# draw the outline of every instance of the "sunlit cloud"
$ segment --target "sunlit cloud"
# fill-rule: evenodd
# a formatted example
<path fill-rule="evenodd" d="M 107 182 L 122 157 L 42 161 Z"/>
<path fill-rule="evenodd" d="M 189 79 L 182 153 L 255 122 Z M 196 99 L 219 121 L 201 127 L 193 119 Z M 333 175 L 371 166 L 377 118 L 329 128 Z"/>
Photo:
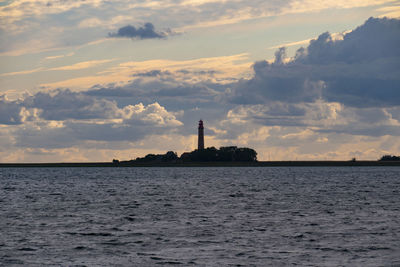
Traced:
<path fill-rule="evenodd" d="M 13 72 L 6 73 L 0 74 L 0 76 L 8 76 L 21 75 L 30 74 L 38 72 L 45 71 L 46 69 L 42 67 L 38 68 L 36 68 L 34 69 L 21 71 Z"/>
<path fill-rule="evenodd" d="M 88 18 L 90 19 L 85 19 L 80 22 L 79 21 L 78 27 L 81 28 L 91 28 L 101 26 L 104 24 L 100 19 L 96 18 Z"/>
<path fill-rule="evenodd" d="M 277 49 L 283 47 L 289 47 L 296 46 L 305 45 L 309 44 L 311 40 L 315 39 L 315 37 L 307 39 L 293 42 L 284 43 L 277 45 L 269 47 L 267 48 L 270 49 Z M 345 31 L 340 33 L 332 33 L 331 36 L 332 40 L 342 40 L 344 35 L 352 31 L 350 30 Z"/>
<path fill-rule="evenodd" d="M 305 159 L 375 159 L 384 154 L 394 154 L 400 152 L 400 112 L 398 86 L 399 82 L 398 21 L 371 18 L 359 28 L 354 27 L 370 16 L 398 16 L 399 4 L 390 0 L 344 0 L 315 2 L 310 0 L 266 1 L 169 0 L 163 1 L 105 1 L 101 0 L 71 1 L 18 0 L 0 7 L 0 54 L 2 58 L 0 104 L 0 161 L 109 161 L 113 158 L 128 159 L 150 153 L 164 153 L 168 150 L 182 152 L 196 149 L 197 119 L 204 119 L 206 127 L 206 146 L 238 145 L 256 148 L 260 160 Z M 169 27 L 184 34 L 158 40 Z M 146 40 L 144 24 L 149 21 L 155 26 L 150 29 L 154 40 Z M 337 17 L 344 18 L 337 24 Z"/>
<path fill-rule="evenodd" d="M 328 0 L 324 1 L 302 0 L 296 0 L 290 2 L 287 8 L 284 9 L 283 13 L 303 13 L 320 11 L 321 10 L 334 8 L 341 9 L 347 9 L 351 8 L 373 6 L 382 5 L 382 4 L 395 2 L 397 0 Z"/>
<path fill-rule="evenodd" d="M 106 60 L 97 60 L 82 62 L 76 63 L 76 64 L 59 67 L 51 68 L 46 68 L 42 67 L 29 70 L 20 71 L 16 72 L 12 72 L 0 74 L 0 76 L 7 76 L 22 75 L 31 74 L 39 72 L 50 71 L 61 71 L 78 70 L 90 68 L 94 67 L 113 61 L 113 59 L 110 59 Z M 50 57 L 50 59 L 54 59 L 64 57 L 64 55 L 60 56 Z M 45 58 L 49 60 L 49 57 Z"/>
<path fill-rule="evenodd" d="M 0 16 L 3 22 L 7 24 L 12 23 L 25 17 L 41 16 L 45 14 L 56 14 L 70 10 L 76 8 L 89 5 L 97 7 L 104 1 L 102 0 L 97 0 L 75 1 L 52 1 L 50 2 L 46 0 L 16 0 L 5 6 L 0 6 Z M 4 27 L 8 25 L 3 24 Z"/>
<path fill-rule="evenodd" d="M 111 2 L 102 0 L 74 1 L 44 1 L 18 0 L 4 6 L 0 6 L 0 25 L 5 35 L 17 38 L 13 45 L 5 47 L 6 43 L 3 44 L 0 55 L 16 56 L 31 53 L 38 53 L 66 47 L 77 47 L 100 39 L 111 31 L 130 24 L 136 25 L 150 21 L 158 27 L 163 24 L 166 29 L 173 28 L 174 32 L 183 33 L 199 28 L 207 28 L 224 25 L 229 25 L 256 19 L 278 16 L 286 14 L 297 14 L 322 11 L 328 9 L 341 9 L 381 5 L 396 2 L 392 0 L 375 0 L 363 1 L 359 0 L 343 1 L 326 1 L 318 2 L 307 0 L 290 1 L 286 2 L 266 1 L 259 1 L 251 2 L 242 0 L 230 1 L 197 0 L 177 1 L 149 1 L 133 3 L 120 0 Z M 389 16 L 396 16 L 398 11 L 394 10 L 382 11 Z M 59 14 L 64 22 L 53 21 L 55 14 Z M 71 38 L 78 28 L 82 38 Z M 94 30 L 97 32 L 92 35 L 84 34 Z M 66 11 L 74 14 L 67 16 Z M 92 15 L 87 18 L 86 12 Z M 165 14 L 173 14 L 173 16 L 165 16 Z M 35 40 L 40 34 L 39 41 Z M 42 39 L 45 34 L 47 40 Z M 43 26 L 45 25 L 58 25 L 56 26 Z M 62 35 L 60 31 L 66 31 Z M 161 33 L 166 31 L 161 29 Z"/>
<path fill-rule="evenodd" d="M 72 65 L 59 67 L 47 69 L 50 70 L 56 71 L 65 70 L 77 70 L 89 68 L 93 67 L 109 62 L 113 61 L 113 59 L 109 59 L 105 60 L 95 60 L 83 62 L 80 62 Z"/>
<path fill-rule="evenodd" d="M 110 30 L 114 28 L 118 25 L 124 23 L 128 23 L 132 21 L 132 17 L 127 15 L 117 15 L 115 16 L 107 19 L 94 17 L 90 18 L 84 19 L 78 23 L 78 28 L 89 28 L 102 27 Z"/>
<path fill-rule="evenodd" d="M 257 3 L 257 6 L 245 4 L 245 1 L 236 1 L 233 6 L 238 7 L 235 9 L 229 9 L 229 11 L 216 17 L 211 18 L 204 18 L 199 21 L 177 28 L 177 30 L 186 31 L 197 28 L 211 27 L 230 24 L 235 24 L 244 21 L 251 20 L 280 15 L 316 12 L 328 9 L 347 9 L 359 7 L 376 6 L 388 3 L 395 2 L 395 0 L 371 0 L 367 1 L 359 0 L 353 0 L 349 1 L 345 0 L 335 1 L 327 1 L 317 2 L 310 0 L 296 0 L 281 4 L 277 6 L 270 2 Z M 197 7 L 207 3 L 216 3 L 220 4 L 226 3 L 227 7 L 232 2 L 226 1 L 188 1 L 187 5 Z"/>
<path fill-rule="evenodd" d="M 269 47 L 267 48 L 270 49 L 277 49 L 283 47 L 288 47 L 300 45 L 304 45 L 309 43 L 313 38 L 309 38 L 311 39 L 307 39 L 299 41 L 291 42 L 287 43 L 283 43 L 281 44 Z"/>
<path fill-rule="evenodd" d="M 400 18 L 400 5 L 395 5 L 397 6 L 393 6 L 383 7 L 376 10 L 383 13 L 383 14 L 379 16 L 382 17 L 399 18 Z"/>
<path fill-rule="evenodd" d="M 45 60 L 51 60 L 58 59 L 66 57 L 69 57 L 74 55 L 74 52 L 69 52 L 71 53 L 59 55 L 53 56 L 49 56 L 45 57 Z"/>
<path fill-rule="evenodd" d="M 27 54 L 36 54 L 44 52 L 58 51 L 62 49 L 61 48 L 57 46 L 55 42 L 51 41 L 47 42 L 43 42 L 43 40 L 29 40 L 24 43 L 18 43 L 14 45 L 9 49 L 5 50 L 7 51 L 0 52 L 0 56 L 15 57 Z"/>
<path fill-rule="evenodd" d="M 199 18 L 192 17 L 192 22 L 188 23 L 194 27 L 203 27 L 206 25 L 218 25 L 235 23 L 240 21 L 268 16 L 274 16 L 282 14 L 313 12 L 333 8 L 350 8 L 381 5 L 382 4 L 396 2 L 393 0 L 352 0 L 328 1 L 317 2 L 309 0 L 303 0 L 291 1 L 277 4 L 272 1 L 257 1 L 253 3 L 244 0 L 232 1 L 198 0 L 184 0 L 180 1 L 150 1 L 135 3 L 127 3 L 124 1 L 114 1 L 115 9 L 121 12 L 127 11 L 134 15 L 137 11 L 145 9 L 148 16 L 157 14 L 162 10 L 170 9 L 180 16 L 184 16 L 184 13 L 196 14 Z M 5 6 L 0 6 L 0 17 L 2 17 L 3 27 L 22 19 L 30 17 L 40 17 L 46 15 L 57 14 L 80 8 L 103 8 L 108 5 L 107 1 L 99 0 L 75 1 L 57 1 L 49 2 L 46 0 L 17 0 Z M 92 27 L 102 25 L 100 18 L 89 18 L 83 20 L 78 24 L 82 27 Z M 210 18 L 210 8 L 214 7 L 224 11 L 214 12 Z M 182 27 L 189 25 L 179 25 Z"/>
<path fill-rule="evenodd" d="M 250 76 L 251 72 L 250 67 L 252 63 L 248 61 L 248 54 L 239 54 L 230 56 L 220 57 L 203 58 L 191 60 L 158 60 L 136 61 L 120 63 L 118 66 L 109 68 L 94 75 L 70 79 L 52 83 L 45 83 L 40 85 L 49 88 L 71 88 L 84 89 L 101 84 L 105 85 L 110 83 L 122 85 L 135 79 L 135 74 L 156 70 L 170 71 L 175 79 L 182 79 L 188 82 L 198 82 L 204 79 L 222 83 L 227 82 L 232 82 L 232 79 L 238 79 Z M 60 67 L 64 69 L 69 69 L 88 65 L 84 62 L 79 65 Z M 190 71 L 187 76 L 183 70 Z M 214 72 L 206 72 L 212 70 Z M 207 73 L 211 75 L 206 76 Z"/>

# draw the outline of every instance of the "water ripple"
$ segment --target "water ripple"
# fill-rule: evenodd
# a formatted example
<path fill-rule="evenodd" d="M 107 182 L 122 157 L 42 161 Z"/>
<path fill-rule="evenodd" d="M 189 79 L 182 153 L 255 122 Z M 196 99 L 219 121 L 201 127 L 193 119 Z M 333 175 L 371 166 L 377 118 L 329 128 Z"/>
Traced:
<path fill-rule="evenodd" d="M 204 266 L 285 266 L 289 265 L 312 266 L 400 266 L 400 169 L 391 167 L 345 168 L 303 168 L 52 168 L 0 169 L 0 227 L 1 231 L 0 248 L 0 265 L 56 266 L 154 266 L 163 265 Z"/>

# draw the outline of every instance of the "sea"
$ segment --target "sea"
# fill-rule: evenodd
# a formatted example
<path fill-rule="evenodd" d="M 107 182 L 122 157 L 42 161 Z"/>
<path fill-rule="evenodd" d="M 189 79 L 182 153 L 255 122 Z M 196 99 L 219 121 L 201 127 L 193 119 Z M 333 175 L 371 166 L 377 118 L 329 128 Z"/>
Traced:
<path fill-rule="evenodd" d="M 212 167 L 150 168 L 0 168 L 0 266 L 233 266 L 400 266 L 400 167 Z"/>

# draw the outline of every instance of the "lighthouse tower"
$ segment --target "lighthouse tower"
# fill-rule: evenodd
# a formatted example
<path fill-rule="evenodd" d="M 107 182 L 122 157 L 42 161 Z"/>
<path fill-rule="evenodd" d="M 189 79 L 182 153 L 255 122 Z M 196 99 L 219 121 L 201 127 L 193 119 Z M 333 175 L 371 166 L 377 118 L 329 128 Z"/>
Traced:
<path fill-rule="evenodd" d="M 198 130 L 198 150 L 203 150 L 204 148 L 204 130 L 203 121 L 201 120 L 199 121 Z"/>

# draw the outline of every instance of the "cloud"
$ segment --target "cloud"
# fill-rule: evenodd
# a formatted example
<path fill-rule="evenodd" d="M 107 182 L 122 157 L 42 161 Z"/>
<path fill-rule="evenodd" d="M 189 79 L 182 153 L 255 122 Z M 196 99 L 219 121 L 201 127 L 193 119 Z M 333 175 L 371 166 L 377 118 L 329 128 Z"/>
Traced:
<path fill-rule="evenodd" d="M 118 107 L 116 102 L 103 99 L 99 99 L 72 92 L 59 90 L 54 96 L 36 95 L 25 101 L 22 105 L 31 106 L 36 106 L 35 110 L 39 110 L 40 115 L 33 120 L 25 122 L 23 127 L 18 127 L 14 130 L 13 134 L 15 138 L 15 146 L 19 147 L 40 148 L 62 148 L 85 144 L 85 142 L 90 141 L 121 142 L 120 141 L 132 142 L 141 140 L 149 135 L 161 135 L 176 131 L 184 124 L 177 119 L 175 115 L 156 102 L 151 104 L 145 105 L 141 103 L 133 105 L 129 104 L 122 107 Z M 54 102 L 47 102 L 46 97 L 54 99 Z"/>
<path fill-rule="evenodd" d="M 376 159 L 381 155 L 387 153 L 391 154 L 399 149 L 400 124 L 398 118 L 400 107 L 387 109 L 375 108 L 358 108 L 346 107 L 337 103 L 326 103 L 320 101 L 316 103 L 301 103 L 297 104 L 283 103 L 274 103 L 267 105 L 243 105 L 235 107 L 228 112 L 226 118 L 220 120 L 216 127 L 219 131 L 215 137 L 217 143 L 229 145 L 234 144 L 255 147 L 261 158 L 273 160 L 324 159 L 333 159 L 342 160 L 354 157 L 366 159 Z"/>
<path fill-rule="evenodd" d="M 306 54 L 299 54 L 296 62 L 316 64 L 331 64 L 336 62 L 355 63 L 366 62 L 378 59 L 392 57 L 400 57 L 400 51 L 398 47 L 400 41 L 400 20 L 383 18 L 373 18 L 371 17 L 362 25 L 344 35 L 342 40 L 336 40 L 327 32 L 322 34 L 315 40 L 311 40 Z"/>
<path fill-rule="evenodd" d="M 278 50 L 275 56 L 275 62 L 271 63 L 264 61 L 257 62 L 253 65 L 254 77 L 249 80 L 244 80 L 237 84 L 229 97 L 231 103 L 248 104 L 260 104 L 276 101 L 296 103 L 303 102 L 313 102 L 319 99 L 329 102 L 336 102 L 355 107 L 382 107 L 399 105 L 400 101 L 400 51 L 400 20 L 383 18 L 370 18 L 360 27 L 344 35 L 342 39 L 334 39 L 330 33 L 323 33 L 316 39 L 310 41 L 308 47 L 299 49 L 292 60 L 285 60 L 285 48 Z"/>
<path fill-rule="evenodd" d="M 45 60 L 51 60 L 63 58 L 72 56 L 76 53 L 73 52 L 71 52 L 69 53 L 60 55 L 50 56 L 45 57 Z"/>
<path fill-rule="evenodd" d="M 224 92 L 226 86 L 213 83 L 209 83 L 203 82 L 194 84 L 175 80 L 173 77 L 163 77 L 155 78 L 151 75 L 150 81 L 147 76 L 142 79 L 137 79 L 132 82 L 122 86 L 111 86 L 94 88 L 83 93 L 89 96 L 98 97 L 126 98 L 139 99 L 146 102 L 162 101 L 164 103 L 170 103 L 176 110 L 183 106 L 203 105 L 207 103 L 214 105 L 216 98 Z"/>
<path fill-rule="evenodd" d="M 134 18 L 135 23 L 150 21 L 155 25 L 167 25 L 178 32 L 187 31 L 201 27 L 212 27 L 221 25 L 234 24 L 259 18 L 274 17 L 281 15 L 314 12 L 329 9 L 339 9 L 393 4 L 393 0 L 371 0 L 367 1 L 357 0 L 325 1 L 318 3 L 309 0 L 291 1 L 261 0 L 247 1 L 243 0 L 227 1 L 188 1 L 184 0 L 170 1 L 137 1 L 128 4 L 125 0 L 108 1 L 100 0 L 75 1 L 71 0 L 60 1 L 36 0 L 18 0 L 4 6 L 0 6 L 0 27 L 3 37 L 0 47 L 1 55 L 19 55 L 29 53 L 38 53 L 42 51 L 48 51 L 55 48 L 78 46 L 97 40 L 107 32 L 112 31 L 116 26 L 125 25 Z M 162 32 L 153 30 L 152 36 L 163 36 L 172 34 L 167 30 Z M 141 35 L 134 34 L 134 38 L 142 39 Z M 136 30 L 144 27 L 132 27 Z M 133 38 L 128 34 L 124 38 Z M 118 30 L 112 34 L 118 35 Z"/>
<path fill-rule="evenodd" d="M 6 76 L 23 75 L 47 71 L 59 71 L 74 70 L 78 70 L 90 68 L 94 67 L 113 61 L 113 59 L 108 59 L 110 60 L 97 60 L 81 62 L 71 65 L 64 66 L 51 68 L 46 68 L 42 67 L 33 69 L 31 70 L 27 70 L 15 72 L 11 72 L 0 74 L 0 76 Z M 54 56 L 56 57 L 51 57 L 51 59 L 58 58 L 64 56 Z"/>
<path fill-rule="evenodd" d="M 2 21 L 6 23 L 4 26 L 10 23 L 17 22 L 25 18 L 42 17 L 45 15 L 54 14 L 59 14 L 71 10 L 80 8 L 84 6 L 88 7 L 89 6 L 97 7 L 103 4 L 102 0 L 71 1 L 67 0 L 63 1 L 54 1 L 50 2 L 46 0 L 20 0 L 16 1 L 11 1 L 8 5 L 0 6 L 0 17 L 2 17 Z"/>
<path fill-rule="evenodd" d="M 103 25 L 103 23 L 100 19 L 96 18 L 89 18 L 81 21 L 78 25 L 79 28 L 91 28 L 98 27 Z"/>
<path fill-rule="evenodd" d="M 213 124 L 215 135 L 222 139 L 236 138 L 244 128 L 251 127 L 245 123 L 250 122 L 254 125 L 276 127 L 312 128 L 313 133 L 340 133 L 372 136 L 397 135 L 399 114 L 394 111 L 399 104 L 399 61 L 400 54 L 396 46 L 400 43 L 398 35 L 398 20 L 371 18 L 358 28 L 339 37 L 326 33 L 311 41 L 307 47 L 299 49 L 293 59 L 288 59 L 284 47 L 275 52 L 275 62 L 260 61 L 253 64 L 254 77 L 228 83 L 219 83 L 214 80 L 206 80 L 225 72 L 223 68 L 210 69 L 209 66 L 221 64 L 221 58 L 187 61 L 162 61 L 126 62 L 111 71 L 115 73 L 125 73 L 132 80 L 124 84 L 99 85 L 80 93 L 74 93 L 67 91 L 56 91 L 52 94 L 38 94 L 31 100 L 27 99 L 23 104 L 29 109 L 35 108 L 42 110 L 41 117 L 47 120 L 101 120 L 105 121 L 115 119 L 124 120 L 124 112 L 128 112 L 129 102 L 140 102 L 148 104 L 157 102 L 171 112 L 184 110 L 184 115 L 181 121 L 186 124 L 198 113 Z M 181 78 L 194 75 L 199 76 L 203 75 L 208 78 L 194 82 Z M 238 55 L 223 59 L 229 63 L 242 59 L 246 55 Z M 235 130 L 224 126 L 237 123 L 240 127 Z M 221 124 L 225 115 L 226 125 Z M 182 130 L 186 134 L 190 129 Z M 380 127 L 388 131 L 378 130 Z M 51 102 L 55 107 L 48 106 Z"/>
<path fill-rule="evenodd" d="M 313 41 L 313 38 L 309 38 L 304 40 L 291 42 L 281 44 L 269 47 L 268 49 L 278 49 L 283 47 L 287 48 L 288 47 L 300 45 L 305 45 L 309 44 L 312 39 Z M 343 40 L 343 36 L 352 31 L 346 31 L 342 32 L 329 34 L 332 39 L 333 40 Z"/>
<path fill-rule="evenodd" d="M 390 6 L 379 8 L 377 11 L 383 12 L 383 14 L 379 16 L 381 17 L 387 17 L 396 18 L 400 18 L 400 5 L 396 5 L 394 6 Z"/>
<path fill-rule="evenodd" d="M 0 7 L 0 17 L 3 23 L 1 25 L 5 28 L 9 28 L 11 23 L 21 24 L 21 20 L 27 19 L 31 21 L 37 18 L 44 18 L 69 12 L 75 14 L 77 19 L 81 19 L 83 14 L 99 14 L 96 17 L 87 19 L 86 25 L 100 24 L 95 18 L 100 16 L 100 14 L 112 17 L 116 14 L 128 15 L 137 19 L 142 20 L 148 17 L 160 18 L 160 20 L 166 19 L 164 14 L 174 14 L 174 17 L 168 16 L 169 21 L 175 20 L 180 22 L 181 26 L 204 24 L 210 23 L 219 24 L 238 22 L 245 19 L 261 17 L 271 15 L 273 16 L 282 14 L 311 12 L 333 8 L 350 8 L 379 5 L 387 3 L 393 3 L 393 0 L 372 0 L 368 1 L 356 0 L 324 1 L 320 3 L 316 3 L 310 0 L 290 1 L 256 0 L 250 2 L 245 0 L 229 1 L 201 0 L 203 1 L 191 0 L 163 1 L 162 4 L 159 0 L 143 1 L 137 1 L 128 4 L 123 0 L 108 1 L 100 0 L 73 1 L 67 0 L 50 2 L 46 0 L 19 0 Z M 87 10 L 87 13 L 82 13 L 82 9 Z"/>
<path fill-rule="evenodd" d="M 282 126 L 323 126 L 325 127 L 334 124 L 338 124 L 342 123 L 338 116 L 341 114 L 343 107 L 338 103 L 328 103 L 320 101 L 317 101 L 313 103 L 298 103 L 298 104 L 278 102 L 274 102 L 267 105 L 240 105 L 231 110 L 227 114 L 227 119 L 237 124 L 245 123 L 247 121 L 252 121 L 262 125 L 275 126 L 277 125 Z"/>
<path fill-rule="evenodd" d="M 51 68 L 47 70 L 58 70 L 56 71 L 63 70 L 79 70 L 93 67 L 106 63 L 113 61 L 114 60 L 91 60 L 93 61 L 80 62 L 72 65 L 59 67 Z"/>
<path fill-rule="evenodd" d="M 3 98 L 0 98 L 0 125 L 3 124 L 7 125 L 14 124 L 20 124 L 21 122 L 21 118 L 20 114 L 21 110 L 21 106 L 19 103 L 15 102 L 10 102 Z"/>
<path fill-rule="evenodd" d="M 308 39 L 299 41 L 291 42 L 277 45 L 269 47 L 269 49 L 279 49 L 283 47 L 288 47 L 300 45 L 304 45 L 309 43 L 312 39 L 312 38 Z"/>
<path fill-rule="evenodd" d="M 28 108 L 35 108 L 42 110 L 41 117 L 46 120 L 60 120 L 75 119 L 79 120 L 94 119 L 108 119 L 115 118 L 117 109 L 116 104 L 111 101 L 102 99 L 92 98 L 80 93 L 72 92 L 69 90 L 56 90 L 50 93 L 40 92 L 32 96 L 27 97 L 23 102 L 22 105 Z"/>
<path fill-rule="evenodd" d="M 73 92 L 67 89 L 65 90 L 59 89 L 48 93 L 40 92 L 34 95 L 26 97 L 23 101 L 3 102 L 8 105 L 3 109 L 20 113 L 19 109 L 23 108 L 31 110 L 34 109 L 40 111 L 40 119 L 47 121 L 89 121 L 98 123 L 113 122 L 118 122 L 131 124 L 133 123 L 148 124 L 162 126 L 178 126 L 182 123 L 175 119 L 175 115 L 169 113 L 166 109 L 156 102 L 146 106 L 141 103 L 135 105 L 127 104 L 123 107 L 119 107 L 117 102 L 113 100 L 109 100 L 100 96 L 102 94 L 90 94 L 87 92 Z M 15 108 L 9 106 L 14 104 Z"/>
<path fill-rule="evenodd" d="M 351 0 L 323 1 L 317 2 L 310 0 L 303 0 L 301 1 L 291 1 L 288 3 L 288 7 L 284 9 L 283 13 L 300 13 L 313 12 L 322 10 L 327 9 L 346 9 L 360 7 L 375 6 L 393 2 L 394 1 L 388 0 L 374 0 L 370 1 L 356 0 Z"/>
<path fill-rule="evenodd" d="M 4 73 L 0 74 L 0 76 L 6 76 L 23 75 L 30 74 L 38 72 L 45 71 L 46 69 L 42 67 L 38 68 L 36 68 L 34 69 L 21 71 L 13 72 Z"/>
<path fill-rule="evenodd" d="M 36 108 L 31 108 L 24 106 L 23 102 L 19 100 L 15 101 L 8 101 L 4 96 L 0 96 L 0 125 L 18 125 L 28 121 L 36 120 L 40 114 L 40 110 Z"/>
<path fill-rule="evenodd" d="M 317 159 L 349 159 L 354 156 L 375 159 L 382 153 L 399 151 L 400 120 L 399 79 L 399 20 L 371 18 L 358 28 L 338 38 L 326 32 L 309 42 L 308 46 L 297 51 L 293 58 L 287 57 L 285 48 L 277 50 L 274 62 L 260 61 L 253 64 L 251 77 L 243 75 L 244 70 L 249 69 L 248 55 L 244 54 L 229 57 L 207 58 L 186 61 L 156 60 L 126 62 L 90 77 L 80 77 L 91 84 L 103 83 L 79 92 L 58 89 L 50 92 L 42 91 L 15 101 L 0 99 L 0 142 L 7 143 L 11 151 L 23 151 L 33 156 L 41 153 L 62 155 L 64 150 L 81 149 L 78 156 L 83 157 L 84 149 L 92 149 L 90 160 L 111 159 L 110 151 L 138 149 L 144 153 L 156 152 L 159 147 L 152 140 L 165 140 L 165 147 L 183 147 L 188 150 L 195 148 L 197 119 L 204 118 L 206 125 L 206 145 L 240 145 L 254 147 L 260 154 L 261 159 Z M 103 63 L 90 61 L 61 67 L 65 70 L 76 69 Z M 1 159 L 9 159 L 5 152 L 0 151 Z M 123 81 L 123 83 L 106 84 L 113 81 Z M 100 156 L 93 151 L 98 151 L 106 154 Z"/>
<path fill-rule="evenodd" d="M 228 112 L 226 117 L 221 123 L 223 129 L 233 138 L 241 134 L 242 129 L 252 129 L 255 125 L 273 127 L 278 127 L 310 129 L 315 133 L 328 133 L 371 136 L 382 136 L 389 135 L 396 136 L 400 135 L 400 122 L 398 114 L 400 107 L 387 109 L 377 108 L 359 108 L 347 107 L 338 103 L 330 103 L 319 100 L 313 103 L 287 103 L 275 102 L 268 105 L 241 105 L 234 108 Z M 234 129 L 239 127 L 239 131 Z"/>
<path fill-rule="evenodd" d="M 250 68 L 251 64 L 248 60 L 249 55 L 245 53 L 228 56 L 212 57 L 184 60 L 166 60 L 162 59 L 158 60 L 132 61 L 124 62 L 115 67 L 110 68 L 91 76 L 80 77 L 41 85 L 52 89 L 61 88 L 67 88 L 83 90 L 101 84 L 105 87 L 113 87 L 106 84 L 118 84 L 118 87 L 124 87 L 135 82 L 131 80 L 140 79 L 141 84 L 145 84 L 144 80 L 157 79 L 166 84 L 194 84 L 203 82 L 221 84 L 226 83 L 230 83 L 244 77 L 250 76 L 251 72 Z"/>
<path fill-rule="evenodd" d="M 139 72 L 132 75 L 134 76 L 139 77 L 157 77 L 165 75 L 169 75 L 173 74 L 169 71 L 164 71 L 156 69 L 157 70 L 152 70 L 143 72 Z"/>
<path fill-rule="evenodd" d="M 155 31 L 155 28 L 153 24 L 149 22 L 148 22 L 143 25 L 145 26 L 137 27 L 137 28 L 133 26 L 129 25 L 125 26 L 121 28 L 115 33 L 109 33 L 109 37 L 122 38 L 143 39 L 166 38 L 171 32 L 172 31 L 168 30 L 164 32 L 159 32 Z"/>

